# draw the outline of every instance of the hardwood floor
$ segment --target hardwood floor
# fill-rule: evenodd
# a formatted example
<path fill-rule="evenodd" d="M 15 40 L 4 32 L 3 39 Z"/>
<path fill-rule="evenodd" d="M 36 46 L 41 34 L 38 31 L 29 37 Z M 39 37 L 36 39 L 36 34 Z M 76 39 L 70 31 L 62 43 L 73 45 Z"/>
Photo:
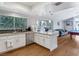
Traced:
<path fill-rule="evenodd" d="M 13 51 L 8 52 L 0 55 L 4 56 L 50 56 L 48 55 L 53 56 L 78 56 L 79 54 L 79 45 L 77 43 L 79 43 L 79 42 L 75 42 L 77 41 L 74 39 L 72 40 L 68 37 L 70 36 L 66 36 L 62 37 L 59 37 L 58 40 L 58 48 L 51 52 L 47 49 L 37 44 L 32 44 L 22 48 L 14 50 L 15 51 Z"/>
<path fill-rule="evenodd" d="M 29 45 L 25 47 L 12 51 L 2 54 L 3 55 L 7 56 L 5 55 L 10 56 L 40 56 L 44 55 L 44 56 L 49 54 L 49 50 L 45 48 L 40 46 L 41 45 L 36 44 L 32 44 L 30 45 Z"/>

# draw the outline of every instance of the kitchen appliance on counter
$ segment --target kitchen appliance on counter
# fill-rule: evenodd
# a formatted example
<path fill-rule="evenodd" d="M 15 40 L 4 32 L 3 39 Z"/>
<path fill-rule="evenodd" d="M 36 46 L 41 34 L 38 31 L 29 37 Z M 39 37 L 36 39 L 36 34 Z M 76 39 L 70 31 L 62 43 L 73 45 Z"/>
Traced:
<path fill-rule="evenodd" d="M 28 31 L 32 31 L 32 29 L 33 28 L 29 27 L 25 30 Z"/>

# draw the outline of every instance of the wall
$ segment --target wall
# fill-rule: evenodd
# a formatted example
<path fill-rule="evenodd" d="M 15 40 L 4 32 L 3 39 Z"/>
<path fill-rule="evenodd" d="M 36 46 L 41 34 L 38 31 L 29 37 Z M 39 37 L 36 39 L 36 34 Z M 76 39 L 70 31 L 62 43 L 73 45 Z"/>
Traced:
<path fill-rule="evenodd" d="M 74 18 L 71 18 L 64 20 L 64 28 L 69 31 L 69 30 L 73 30 L 74 24 Z"/>
<path fill-rule="evenodd" d="M 15 3 L 9 2 L 11 3 L 7 2 L 5 2 L 1 4 L 0 2 L 0 10 L 6 10 L 12 12 L 18 13 L 26 15 L 29 15 L 31 10 L 26 6 L 25 8 L 24 6 L 17 3 Z"/>
<path fill-rule="evenodd" d="M 74 21 L 73 26 L 74 30 L 79 30 L 79 16 L 78 16 L 74 18 Z"/>
<path fill-rule="evenodd" d="M 54 22 L 53 29 L 64 29 L 64 26 L 63 21 L 52 21 Z M 59 22 L 59 26 L 58 24 Z"/>
<path fill-rule="evenodd" d="M 37 16 L 46 16 L 45 6 L 50 3 L 43 3 L 41 4 L 36 6 L 32 8 L 32 15 Z"/>
<path fill-rule="evenodd" d="M 69 18 L 69 19 L 66 19 L 64 23 L 64 28 L 69 31 L 69 30 L 79 30 L 79 16 L 76 16 L 77 17 Z M 68 22 L 68 24 L 70 24 L 70 25 L 67 25 L 67 22 Z M 66 22 L 66 21 L 68 21 Z"/>

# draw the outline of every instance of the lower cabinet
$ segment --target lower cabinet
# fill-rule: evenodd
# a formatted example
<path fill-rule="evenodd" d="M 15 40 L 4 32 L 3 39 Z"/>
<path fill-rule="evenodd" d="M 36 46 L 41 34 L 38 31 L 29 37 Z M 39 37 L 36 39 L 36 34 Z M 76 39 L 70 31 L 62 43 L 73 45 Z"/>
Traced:
<path fill-rule="evenodd" d="M 0 53 L 3 52 L 7 50 L 6 47 L 6 39 L 5 41 L 6 37 L 2 38 L 1 36 L 0 38 Z"/>
<path fill-rule="evenodd" d="M 45 38 L 44 41 L 45 46 L 44 44 L 44 46 L 50 49 L 50 44 L 51 40 L 50 42 L 51 39 L 49 38 Z"/>
<path fill-rule="evenodd" d="M 42 46 L 47 48 L 51 51 L 55 49 L 56 47 L 57 49 L 57 34 L 59 33 L 50 35 L 37 33 L 30 32 L 26 32 L 28 33 L 23 33 L 19 34 L 9 35 L 0 37 L 0 53 L 1 53 L 12 50 L 13 49 L 19 48 L 25 46 L 27 44 L 33 43 L 34 42 Z"/>
<path fill-rule="evenodd" d="M 30 44 L 34 42 L 34 33 L 32 32 L 26 32 L 26 45 Z"/>
<path fill-rule="evenodd" d="M 39 36 L 36 34 L 34 34 L 34 41 L 35 43 L 39 43 Z"/>
<path fill-rule="evenodd" d="M 25 46 L 26 44 L 25 34 L 17 34 L 10 36 L 6 36 L 0 37 L 0 53 L 1 53 L 12 50 L 18 48 Z"/>
<path fill-rule="evenodd" d="M 44 35 L 46 34 L 35 33 L 34 38 L 34 42 L 42 46 L 47 48 L 51 51 L 55 49 L 56 47 L 57 49 L 57 35 L 53 34 L 55 35 Z"/>
<path fill-rule="evenodd" d="M 18 34 L 20 35 L 16 35 L 16 45 L 17 47 L 21 47 L 26 45 L 26 38 L 25 34 Z"/>

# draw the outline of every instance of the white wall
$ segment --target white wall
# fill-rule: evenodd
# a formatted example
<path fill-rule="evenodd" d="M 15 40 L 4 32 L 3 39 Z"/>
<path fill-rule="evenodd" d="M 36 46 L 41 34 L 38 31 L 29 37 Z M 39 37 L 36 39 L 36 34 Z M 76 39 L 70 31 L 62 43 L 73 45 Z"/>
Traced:
<path fill-rule="evenodd" d="M 71 9 L 67 9 L 54 14 L 52 17 L 52 19 L 55 23 L 54 25 L 54 29 L 58 28 L 56 25 L 56 22 L 65 20 L 76 16 L 79 15 L 79 8 L 69 8 Z"/>
<path fill-rule="evenodd" d="M 6 10 L 12 12 L 23 14 L 28 15 L 26 14 L 30 14 L 30 9 L 26 6 L 25 8 L 24 6 L 17 3 L 10 3 L 12 2 L 8 3 L 10 2 L 5 3 L 5 1 L 2 5 L 0 2 L 0 10 Z"/>
<path fill-rule="evenodd" d="M 45 6 L 50 3 L 43 3 L 39 5 L 38 5 L 34 7 L 33 7 L 32 11 L 32 15 L 37 16 L 46 16 Z"/>
<path fill-rule="evenodd" d="M 70 25 L 66 25 L 68 24 L 65 22 L 64 23 L 64 28 L 67 30 L 79 30 L 79 16 L 78 16 L 64 20 L 67 21 Z"/>
<path fill-rule="evenodd" d="M 63 21 L 53 21 L 54 22 L 53 29 L 64 29 L 64 26 Z M 59 26 L 57 23 L 59 22 Z"/>
<path fill-rule="evenodd" d="M 68 18 L 70 19 L 66 19 L 64 23 L 64 26 L 65 30 L 69 30 L 67 31 L 72 30 L 73 30 L 74 24 L 74 18 Z M 68 24 L 70 25 L 67 25 Z"/>
<path fill-rule="evenodd" d="M 78 16 L 74 18 L 73 26 L 74 30 L 79 30 L 79 16 Z"/>

